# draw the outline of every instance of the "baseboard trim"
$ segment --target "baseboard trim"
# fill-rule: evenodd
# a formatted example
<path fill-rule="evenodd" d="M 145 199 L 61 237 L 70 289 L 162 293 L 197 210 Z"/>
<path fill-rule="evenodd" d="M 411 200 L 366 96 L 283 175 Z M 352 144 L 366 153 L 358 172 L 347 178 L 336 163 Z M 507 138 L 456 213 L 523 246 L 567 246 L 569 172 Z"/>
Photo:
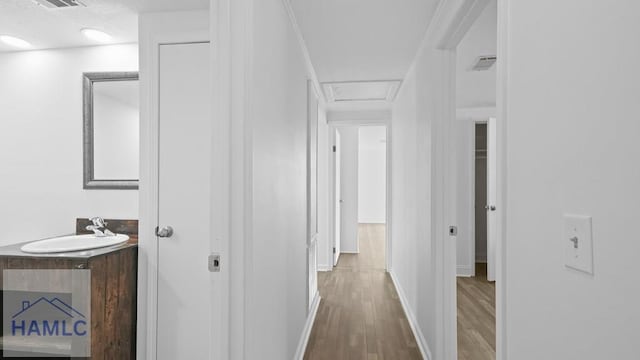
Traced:
<path fill-rule="evenodd" d="M 400 285 L 392 269 L 389 273 L 397 292 L 402 306 L 409 323 L 411 329 L 415 337 L 423 359 L 428 360 L 432 359 L 431 353 L 428 345 L 414 315 L 409 306 L 408 301 L 405 294 Z"/>
<path fill-rule="evenodd" d="M 317 271 L 324 272 L 328 272 L 333 270 L 333 266 L 329 265 L 318 265 L 317 270 Z"/>
<path fill-rule="evenodd" d="M 359 251 L 347 251 L 341 250 L 341 255 L 342 253 L 351 254 L 359 254 Z"/>
<path fill-rule="evenodd" d="M 467 266 L 459 265 L 458 264 L 456 273 L 457 277 L 471 277 L 472 275 L 472 271 L 471 267 Z"/>
<path fill-rule="evenodd" d="M 293 359 L 296 360 L 303 360 L 303 359 L 309 339 L 317 313 L 321 299 L 319 293 L 316 293 L 308 316 L 304 327 Z"/>

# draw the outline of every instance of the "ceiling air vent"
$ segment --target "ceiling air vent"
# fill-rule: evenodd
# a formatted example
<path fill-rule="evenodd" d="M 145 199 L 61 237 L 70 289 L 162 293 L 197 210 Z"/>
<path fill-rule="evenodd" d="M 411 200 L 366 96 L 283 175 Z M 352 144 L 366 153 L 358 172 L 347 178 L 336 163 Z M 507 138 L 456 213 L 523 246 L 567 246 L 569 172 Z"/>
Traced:
<path fill-rule="evenodd" d="M 472 71 L 484 71 L 489 69 L 493 66 L 496 61 L 496 56 L 480 56 L 476 61 L 472 67 Z"/>
<path fill-rule="evenodd" d="M 47 8 L 53 9 L 70 8 L 82 6 L 82 7 L 86 6 L 78 0 L 32 0 L 37 4 Z"/>

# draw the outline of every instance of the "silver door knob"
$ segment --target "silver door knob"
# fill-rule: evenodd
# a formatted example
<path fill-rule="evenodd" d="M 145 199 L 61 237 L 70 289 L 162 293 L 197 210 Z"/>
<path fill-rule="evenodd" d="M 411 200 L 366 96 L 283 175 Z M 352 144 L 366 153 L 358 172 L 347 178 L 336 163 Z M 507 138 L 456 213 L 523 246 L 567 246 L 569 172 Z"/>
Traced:
<path fill-rule="evenodd" d="M 155 232 L 157 237 L 167 238 L 171 237 L 173 234 L 173 230 L 171 226 L 165 226 L 161 228 L 157 227 L 156 226 Z"/>

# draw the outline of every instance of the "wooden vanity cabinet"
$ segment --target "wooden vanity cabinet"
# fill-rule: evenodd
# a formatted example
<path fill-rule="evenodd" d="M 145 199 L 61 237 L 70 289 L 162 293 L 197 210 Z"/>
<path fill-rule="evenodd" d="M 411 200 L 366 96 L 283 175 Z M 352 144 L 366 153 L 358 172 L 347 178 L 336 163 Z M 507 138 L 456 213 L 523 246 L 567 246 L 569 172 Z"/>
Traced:
<path fill-rule="evenodd" d="M 89 359 L 102 360 L 124 360 L 135 359 L 136 349 L 137 264 L 137 238 L 133 236 L 129 242 L 112 248 L 94 250 L 75 255 L 50 257 L 46 256 L 22 256 L 0 248 L 0 269 L 91 269 L 91 355 Z"/>

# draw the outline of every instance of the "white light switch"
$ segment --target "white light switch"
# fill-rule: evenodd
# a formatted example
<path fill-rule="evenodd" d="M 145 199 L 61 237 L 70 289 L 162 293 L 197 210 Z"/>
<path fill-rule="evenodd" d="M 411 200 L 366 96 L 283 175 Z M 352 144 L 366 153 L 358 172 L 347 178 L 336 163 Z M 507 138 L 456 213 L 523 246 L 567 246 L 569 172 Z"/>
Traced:
<path fill-rule="evenodd" d="M 588 216 L 568 215 L 564 214 L 564 230 L 563 241 L 565 252 L 565 266 L 574 269 L 588 273 L 593 275 L 593 254 L 592 231 L 592 219 Z"/>

